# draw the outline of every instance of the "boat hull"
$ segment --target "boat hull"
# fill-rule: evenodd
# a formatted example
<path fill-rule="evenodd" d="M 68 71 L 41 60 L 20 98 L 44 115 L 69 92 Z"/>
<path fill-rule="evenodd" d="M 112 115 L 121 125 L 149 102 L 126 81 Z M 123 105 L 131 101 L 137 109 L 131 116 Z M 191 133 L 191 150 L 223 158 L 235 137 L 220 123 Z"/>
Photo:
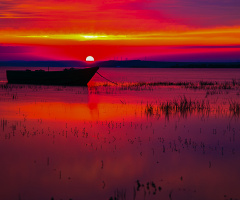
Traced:
<path fill-rule="evenodd" d="M 88 83 L 100 67 L 90 67 L 92 68 L 76 69 L 66 69 L 62 71 L 51 71 L 37 70 L 33 71 L 29 70 L 24 71 L 20 70 L 8 70 L 6 71 L 7 79 L 9 84 L 25 84 L 46 85 L 59 85 L 80 86 L 87 86 Z"/>

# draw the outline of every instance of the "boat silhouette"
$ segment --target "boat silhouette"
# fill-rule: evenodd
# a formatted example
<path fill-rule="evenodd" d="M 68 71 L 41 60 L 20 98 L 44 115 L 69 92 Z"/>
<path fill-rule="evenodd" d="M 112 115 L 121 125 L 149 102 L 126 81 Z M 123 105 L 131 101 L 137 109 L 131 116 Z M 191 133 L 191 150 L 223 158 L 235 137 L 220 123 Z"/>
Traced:
<path fill-rule="evenodd" d="M 67 69 L 65 69 L 61 71 L 53 71 L 37 70 L 33 71 L 29 70 L 8 70 L 6 71 L 7 79 L 9 84 L 25 84 L 46 85 L 56 85 L 77 86 L 87 86 L 88 83 L 100 67 L 88 67 L 90 68 L 77 69 L 73 68 Z"/>

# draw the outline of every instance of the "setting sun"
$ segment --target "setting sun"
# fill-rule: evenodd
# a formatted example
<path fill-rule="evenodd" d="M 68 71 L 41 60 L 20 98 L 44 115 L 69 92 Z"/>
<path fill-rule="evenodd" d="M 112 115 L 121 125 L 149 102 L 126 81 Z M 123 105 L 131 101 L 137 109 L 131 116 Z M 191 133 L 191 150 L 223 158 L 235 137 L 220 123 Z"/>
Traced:
<path fill-rule="evenodd" d="M 94 61 L 94 58 L 91 56 L 87 56 L 86 59 L 86 61 L 92 61 L 90 62 Z"/>

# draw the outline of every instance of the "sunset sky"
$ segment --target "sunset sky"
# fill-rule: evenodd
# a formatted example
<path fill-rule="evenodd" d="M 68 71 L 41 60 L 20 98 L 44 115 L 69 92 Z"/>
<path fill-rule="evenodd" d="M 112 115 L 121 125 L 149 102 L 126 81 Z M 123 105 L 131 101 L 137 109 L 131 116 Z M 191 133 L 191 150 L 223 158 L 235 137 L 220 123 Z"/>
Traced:
<path fill-rule="evenodd" d="M 87 56 L 91 55 L 97 60 L 103 60 L 116 59 L 120 60 L 131 59 L 156 60 L 169 61 L 240 61 L 240 0 L 234 0 L 116 0 L 6 0 L 0 0 L 0 60 L 84 60 Z"/>

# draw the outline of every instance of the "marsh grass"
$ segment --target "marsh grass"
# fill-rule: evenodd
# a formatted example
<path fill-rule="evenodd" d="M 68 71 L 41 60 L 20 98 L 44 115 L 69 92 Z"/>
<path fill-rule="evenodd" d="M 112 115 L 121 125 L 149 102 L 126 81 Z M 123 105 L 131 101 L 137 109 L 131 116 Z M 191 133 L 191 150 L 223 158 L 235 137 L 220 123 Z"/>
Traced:
<path fill-rule="evenodd" d="M 178 82 L 168 82 L 170 81 L 160 82 L 118 82 L 117 85 L 110 82 L 90 82 L 88 86 L 89 90 L 93 92 L 98 92 L 99 89 L 103 91 L 103 88 L 107 88 L 108 93 L 112 93 L 108 91 L 111 90 L 133 90 L 137 91 L 144 90 L 153 90 L 154 88 L 163 87 L 179 87 L 188 89 L 201 90 L 210 90 L 214 91 L 219 90 L 234 90 L 240 89 L 240 82 L 234 79 L 231 81 L 222 82 L 210 81 L 206 81 L 190 82 L 186 81 Z M 28 85 L 6 84 L 0 84 L 0 89 L 5 90 L 11 91 L 13 89 L 28 89 L 41 90 L 48 89 L 52 87 L 57 87 L 56 90 L 67 90 L 72 87 L 62 86 L 52 86 L 32 85 Z"/>
<path fill-rule="evenodd" d="M 95 92 L 93 91 L 98 92 L 96 91 L 101 90 L 104 92 L 105 89 L 109 94 L 109 88 L 114 88 L 114 90 L 131 90 L 135 91 L 150 90 L 158 89 L 160 87 L 171 87 L 178 88 L 178 87 L 187 89 L 200 90 L 207 90 L 208 94 L 205 95 L 207 95 L 212 94 L 210 95 L 222 93 L 221 89 L 222 90 L 228 91 L 229 90 L 236 90 L 240 89 L 240 82 L 234 79 L 231 81 L 221 82 L 211 81 L 185 82 L 186 81 L 180 82 L 167 82 L 169 81 L 163 82 L 118 82 L 117 85 L 109 82 L 101 82 L 91 83 L 89 86 L 90 91 Z"/>
<path fill-rule="evenodd" d="M 229 103 L 229 108 L 230 114 L 231 112 L 234 116 L 235 115 L 239 116 L 240 114 L 240 103 L 235 102 L 231 101 Z"/>
<path fill-rule="evenodd" d="M 225 82 L 208 81 L 190 82 L 137 82 L 133 83 L 129 82 L 119 83 L 116 85 L 112 83 L 107 83 L 105 82 L 90 84 L 89 87 L 77 87 L 55 86 L 28 85 L 4 84 L 0 84 L 0 90 L 1 90 L 7 93 L 1 95 L 9 95 L 12 100 L 18 99 L 18 95 L 17 91 L 26 89 L 31 91 L 38 91 L 53 90 L 57 92 L 71 91 L 75 91 L 76 94 L 109 94 L 107 95 L 119 94 L 120 91 L 129 90 L 136 91 L 149 90 L 153 91 L 162 87 L 176 88 L 180 87 L 181 88 L 197 90 L 206 90 L 205 99 L 200 100 L 196 100 L 188 99 L 184 96 L 177 99 L 164 102 L 154 103 L 149 103 L 144 107 L 146 115 L 161 115 L 163 114 L 167 116 L 174 114 L 180 114 L 184 116 L 188 114 L 195 113 L 209 114 L 214 106 L 215 105 L 210 104 L 207 98 L 210 95 L 216 95 L 221 94 L 227 95 L 230 90 L 236 91 L 236 95 L 239 95 L 240 85 L 240 81 L 235 79 L 231 80 L 233 81 Z M 238 101 L 234 102 L 229 100 L 228 111 L 231 115 L 240 116 L 240 105 Z"/>
<path fill-rule="evenodd" d="M 155 115 L 158 116 L 163 114 L 166 116 L 177 114 L 179 113 L 180 114 L 183 116 L 185 116 L 194 112 L 206 114 L 209 114 L 211 110 L 211 108 L 209 102 L 210 101 L 200 100 L 194 100 L 188 99 L 184 96 L 177 100 L 162 102 L 161 102 L 157 104 L 147 104 L 145 108 L 145 114 L 151 116 L 151 115 Z"/>

